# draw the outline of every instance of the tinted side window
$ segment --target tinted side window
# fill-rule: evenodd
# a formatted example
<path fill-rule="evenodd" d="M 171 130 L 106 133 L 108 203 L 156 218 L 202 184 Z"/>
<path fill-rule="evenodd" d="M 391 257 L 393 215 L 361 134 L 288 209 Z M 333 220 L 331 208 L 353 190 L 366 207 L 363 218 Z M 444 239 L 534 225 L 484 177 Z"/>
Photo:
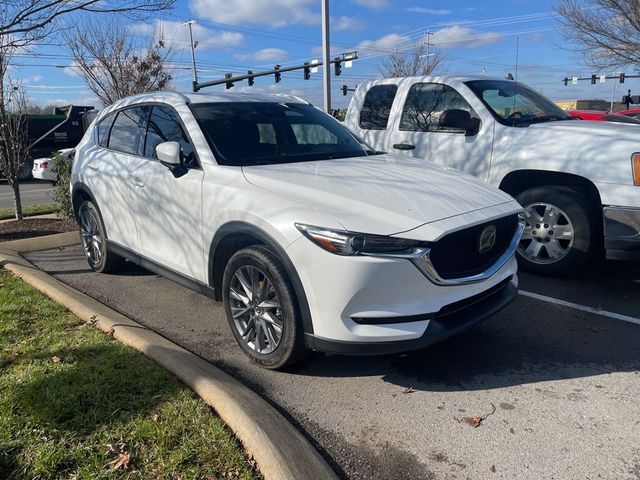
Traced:
<path fill-rule="evenodd" d="M 194 154 L 194 150 L 179 120 L 178 113 L 169 107 L 153 106 L 148 124 L 144 152 L 145 156 L 151 158 L 157 158 L 156 147 L 161 143 L 169 141 L 174 141 L 179 143 L 187 165 L 194 163 L 195 159 Z"/>
<path fill-rule="evenodd" d="M 110 132 L 108 145 L 110 149 L 116 150 L 124 153 L 137 155 L 139 152 L 140 126 L 143 118 L 143 108 L 135 107 L 119 111 Z"/>
<path fill-rule="evenodd" d="M 110 130 L 114 119 L 114 115 L 110 114 L 100 121 L 97 127 L 98 142 L 99 146 L 103 147 L 107 147 Z"/>
<path fill-rule="evenodd" d="M 475 116 L 473 110 L 463 97 L 455 89 L 443 84 L 437 84 L 419 83 L 412 86 L 409 91 L 402 113 L 400 125 L 400 130 L 421 131 L 464 131 L 439 126 L 439 120 L 441 115 L 445 110 L 454 109 L 464 110 Z"/>
<path fill-rule="evenodd" d="M 360 127 L 364 129 L 379 130 L 383 130 L 387 128 L 388 121 L 397 90 L 397 85 L 379 85 L 371 88 L 366 94 L 360 117 Z"/>

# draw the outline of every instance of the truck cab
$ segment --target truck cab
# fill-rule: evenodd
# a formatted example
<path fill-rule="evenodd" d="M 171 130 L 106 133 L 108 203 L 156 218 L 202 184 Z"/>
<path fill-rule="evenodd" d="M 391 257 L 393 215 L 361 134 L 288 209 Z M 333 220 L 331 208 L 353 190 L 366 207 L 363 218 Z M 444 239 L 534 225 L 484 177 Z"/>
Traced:
<path fill-rule="evenodd" d="M 468 173 L 502 189 L 516 198 L 524 208 L 527 225 L 518 252 L 520 263 L 527 270 L 550 275 L 564 275 L 583 267 L 604 246 L 608 259 L 640 259 L 640 126 L 575 120 L 541 94 L 521 83 L 499 78 L 432 76 L 383 79 L 359 85 L 350 103 L 345 120 L 347 126 L 376 150 L 420 158 Z"/>

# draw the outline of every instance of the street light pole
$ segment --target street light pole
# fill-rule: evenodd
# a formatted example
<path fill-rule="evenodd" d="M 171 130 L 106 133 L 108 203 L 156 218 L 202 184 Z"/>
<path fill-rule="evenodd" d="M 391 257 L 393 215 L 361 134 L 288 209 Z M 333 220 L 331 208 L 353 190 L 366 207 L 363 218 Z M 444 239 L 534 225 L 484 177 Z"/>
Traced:
<path fill-rule="evenodd" d="M 329 18 L 329 0 L 321 0 L 322 4 L 322 34 L 323 66 L 323 82 L 324 104 L 324 108 L 327 113 L 331 113 L 331 90 L 330 83 L 331 79 L 330 64 L 330 41 Z"/>
<path fill-rule="evenodd" d="M 197 93 L 197 75 L 195 57 L 195 45 L 193 40 L 192 27 L 193 24 L 197 23 L 197 20 L 190 20 L 181 24 L 183 25 L 187 25 L 189 28 L 190 41 L 192 61 L 192 91 Z"/>

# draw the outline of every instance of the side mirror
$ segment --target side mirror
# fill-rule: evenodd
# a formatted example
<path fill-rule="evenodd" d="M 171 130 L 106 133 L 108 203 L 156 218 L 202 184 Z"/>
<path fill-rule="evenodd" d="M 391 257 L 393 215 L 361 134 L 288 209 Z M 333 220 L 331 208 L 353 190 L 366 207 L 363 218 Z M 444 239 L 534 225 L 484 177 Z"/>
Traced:
<path fill-rule="evenodd" d="M 440 115 L 439 124 L 442 127 L 454 128 L 464 130 L 467 135 L 471 136 L 476 134 L 480 127 L 480 119 L 472 117 L 468 111 L 457 109 L 450 109 L 445 111 Z"/>
<path fill-rule="evenodd" d="M 186 174 L 189 170 L 182 164 L 181 157 L 181 148 L 179 143 L 174 141 L 168 141 L 157 145 L 156 150 L 157 156 L 161 164 L 168 168 L 175 177 L 178 178 Z"/>

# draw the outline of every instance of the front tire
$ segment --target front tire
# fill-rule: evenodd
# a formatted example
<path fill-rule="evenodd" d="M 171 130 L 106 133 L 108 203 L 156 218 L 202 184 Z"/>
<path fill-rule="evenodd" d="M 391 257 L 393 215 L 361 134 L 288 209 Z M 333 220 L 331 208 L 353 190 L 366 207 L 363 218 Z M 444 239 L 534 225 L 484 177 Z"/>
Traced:
<path fill-rule="evenodd" d="M 80 231 L 81 241 L 86 258 L 89 265 L 93 270 L 99 273 L 106 273 L 113 272 L 122 267 L 125 262 L 124 258 L 111 252 L 107 248 L 107 239 L 106 232 L 102 218 L 98 209 L 94 203 L 87 200 L 82 203 L 79 208 L 77 218 Z"/>
<path fill-rule="evenodd" d="M 298 305 L 293 288 L 281 261 L 273 252 L 262 246 L 252 246 L 236 252 L 228 262 L 223 275 L 222 292 L 224 307 L 232 332 L 242 350 L 253 362 L 270 369 L 282 369 L 300 361 L 307 353 L 305 346 Z"/>
<path fill-rule="evenodd" d="M 525 230 L 517 251 L 519 264 L 525 270 L 535 273 L 553 276 L 565 276 L 578 270 L 590 261 L 596 251 L 597 239 L 597 222 L 595 213 L 588 200 L 576 191 L 563 187 L 548 186 L 534 188 L 524 191 L 516 197 L 524 209 L 526 225 Z"/>

